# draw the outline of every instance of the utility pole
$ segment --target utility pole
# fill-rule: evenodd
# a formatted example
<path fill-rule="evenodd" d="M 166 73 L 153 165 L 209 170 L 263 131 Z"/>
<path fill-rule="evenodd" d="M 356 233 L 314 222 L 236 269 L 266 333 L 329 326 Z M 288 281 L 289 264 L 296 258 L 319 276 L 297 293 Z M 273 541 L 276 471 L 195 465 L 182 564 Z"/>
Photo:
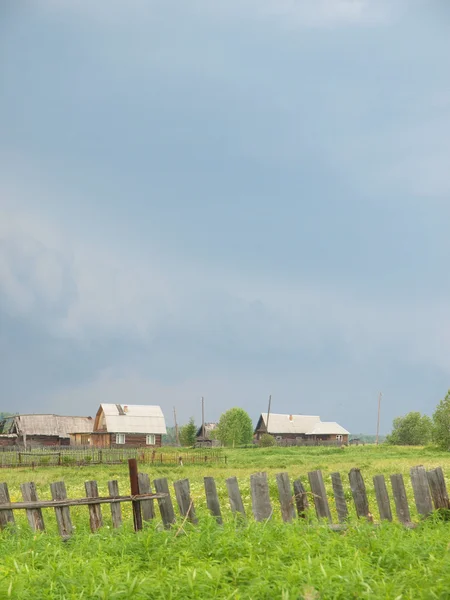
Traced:
<path fill-rule="evenodd" d="M 179 436 L 179 431 L 177 421 L 175 405 L 173 409 L 174 415 L 175 429 L 176 439 L 176 443 L 178 447 L 180 445 Z"/>
<path fill-rule="evenodd" d="M 378 410 L 377 425 L 376 444 L 377 446 L 379 443 L 379 432 L 380 418 L 380 414 L 381 402 L 382 394 L 380 391 L 378 399 Z"/>
<path fill-rule="evenodd" d="M 205 438 L 205 428 L 204 411 L 204 398 L 203 395 L 201 399 L 202 403 L 202 435 L 203 441 Z"/>
<path fill-rule="evenodd" d="M 271 405 L 271 399 L 272 397 L 273 396 L 269 395 L 269 399 L 267 416 L 266 427 L 266 433 L 269 433 L 269 421 Z"/>

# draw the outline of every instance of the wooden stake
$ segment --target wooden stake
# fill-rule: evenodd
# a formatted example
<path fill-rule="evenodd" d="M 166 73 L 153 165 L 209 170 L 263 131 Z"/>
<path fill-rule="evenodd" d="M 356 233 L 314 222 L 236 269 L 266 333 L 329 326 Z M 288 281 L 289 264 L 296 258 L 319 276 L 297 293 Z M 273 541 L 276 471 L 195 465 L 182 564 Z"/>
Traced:
<path fill-rule="evenodd" d="M 139 486 L 138 471 L 137 462 L 135 458 L 131 458 L 128 460 L 129 468 L 130 485 L 131 491 L 131 496 L 134 497 L 139 495 Z M 140 502 L 137 500 L 132 500 L 133 513 L 134 527 L 135 531 L 142 530 L 142 518 Z"/>

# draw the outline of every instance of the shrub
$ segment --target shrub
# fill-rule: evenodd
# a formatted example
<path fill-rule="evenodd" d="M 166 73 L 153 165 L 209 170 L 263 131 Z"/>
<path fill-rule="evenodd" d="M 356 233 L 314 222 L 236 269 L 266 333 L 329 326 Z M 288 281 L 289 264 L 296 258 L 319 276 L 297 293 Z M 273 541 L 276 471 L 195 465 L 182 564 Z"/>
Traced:
<path fill-rule="evenodd" d="M 261 447 L 271 447 L 276 445 L 276 441 L 274 437 L 268 433 L 264 433 L 261 437 L 259 441 L 260 448 Z"/>

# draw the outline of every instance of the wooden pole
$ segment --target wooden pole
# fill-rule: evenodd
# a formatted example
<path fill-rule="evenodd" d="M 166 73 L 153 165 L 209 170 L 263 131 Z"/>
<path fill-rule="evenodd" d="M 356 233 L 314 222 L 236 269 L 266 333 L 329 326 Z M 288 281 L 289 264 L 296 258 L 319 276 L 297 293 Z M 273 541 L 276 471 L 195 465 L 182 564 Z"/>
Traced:
<path fill-rule="evenodd" d="M 203 441 L 205 438 L 205 428 L 204 411 L 204 398 L 203 395 L 201 399 L 202 403 L 202 435 Z"/>
<path fill-rule="evenodd" d="M 179 436 L 179 431 L 177 421 L 175 405 L 173 409 L 174 415 L 175 429 L 176 439 L 176 443 L 178 447 L 180 445 Z"/>
<path fill-rule="evenodd" d="M 271 395 L 269 395 L 269 399 L 267 416 L 266 427 L 266 433 L 269 434 L 269 421 L 271 405 Z"/>
<path fill-rule="evenodd" d="M 376 444 L 377 446 L 379 443 L 379 432 L 380 418 L 380 414 L 381 402 L 382 394 L 380 391 L 378 399 L 378 408 L 377 425 Z"/>
<path fill-rule="evenodd" d="M 130 485 L 131 491 L 131 496 L 134 497 L 139 495 L 139 485 L 138 472 L 137 461 L 135 458 L 131 458 L 128 460 L 129 468 Z M 142 518 L 140 502 L 137 500 L 132 500 L 133 513 L 134 527 L 135 531 L 142 530 Z"/>

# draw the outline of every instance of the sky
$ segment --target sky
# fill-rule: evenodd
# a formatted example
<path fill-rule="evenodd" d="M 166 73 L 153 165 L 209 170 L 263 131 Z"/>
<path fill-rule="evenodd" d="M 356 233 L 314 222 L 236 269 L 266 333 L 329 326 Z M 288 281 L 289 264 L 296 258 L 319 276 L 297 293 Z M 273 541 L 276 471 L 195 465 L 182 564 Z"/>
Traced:
<path fill-rule="evenodd" d="M 445 0 L 116 0 L 2 0 L 0 12 L 0 411 L 94 415 L 100 402 L 161 405 L 170 426 L 175 405 L 180 423 L 201 418 L 200 396 L 205 396 L 206 420 L 215 421 L 228 407 L 243 406 L 255 422 L 272 394 L 272 412 L 320 415 L 323 420 L 337 421 L 351 432 L 375 433 L 378 395 L 382 391 L 381 433 L 389 432 L 393 418 L 413 410 L 431 414 L 450 386 L 450 234 L 450 4 Z"/>

